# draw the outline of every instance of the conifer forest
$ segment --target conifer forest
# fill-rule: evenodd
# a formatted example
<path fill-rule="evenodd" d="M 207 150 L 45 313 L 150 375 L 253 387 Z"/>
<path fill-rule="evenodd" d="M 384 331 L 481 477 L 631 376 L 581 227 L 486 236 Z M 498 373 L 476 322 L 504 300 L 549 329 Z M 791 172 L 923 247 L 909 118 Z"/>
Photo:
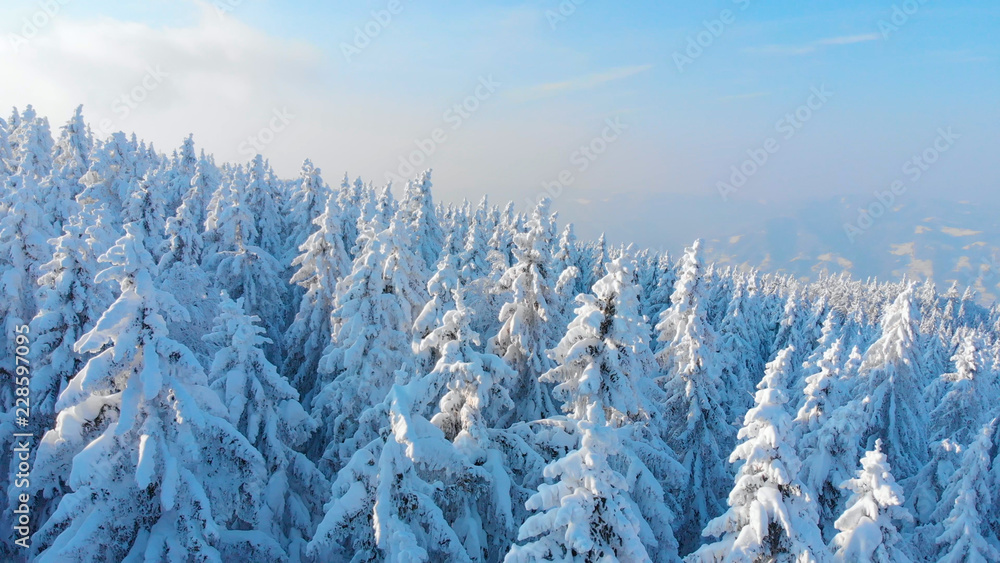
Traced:
<path fill-rule="evenodd" d="M 5 340 L 0 348 L 2 455 L 2 560 L 40 562 L 569 562 L 1000 562 L 1000 307 L 983 303 L 969 288 L 907 278 L 857 280 L 845 274 L 806 280 L 750 268 L 716 267 L 698 239 L 676 254 L 579 238 L 543 197 L 527 210 L 503 201 L 435 202 L 431 169 L 388 185 L 303 163 L 297 177 L 281 178 L 262 155 L 241 163 L 219 162 L 189 137 L 166 151 L 124 133 L 96 135 L 80 110 L 60 126 L 26 105 L 0 121 L 0 305 Z"/>

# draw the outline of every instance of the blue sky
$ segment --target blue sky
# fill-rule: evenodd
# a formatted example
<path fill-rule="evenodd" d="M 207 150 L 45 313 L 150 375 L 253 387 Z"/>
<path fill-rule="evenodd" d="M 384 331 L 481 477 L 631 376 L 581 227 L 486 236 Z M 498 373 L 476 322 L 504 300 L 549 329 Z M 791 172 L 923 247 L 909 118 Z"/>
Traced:
<path fill-rule="evenodd" d="M 17 49 L 9 39 L 42 9 L 34 2 L 3 3 L 0 24 L 7 39 L 0 48 L 0 71 L 7 77 L 0 86 L 0 106 L 34 104 L 58 126 L 80 102 L 89 121 L 106 120 L 170 150 L 192 131 L 198 144 L 226 160 L 245 160 L 248 136 L 270 141 L 260 147 L 282 175 L 294 175 L 303 157 L 313 158 L 333 184 L 345 171 L 381 183 L 416 151 L 423 151 L 420 167 L 433 166 L 437 195 L 450 200 L 477 199 L 486 192 L 498 200 L 532 198 L 567 170 L 573 174 L 555 204 L 588 235 L 600 229 L 653 241 L 663 232 L 654 225 L 639 233 L 628 225 L 628 203 L 674 195 L 705 200 L 702 209 L 731 207 L 715 216 L 729 216 L 740 201 L 769 205 L 886 189 L 907 159 L 931 146 L 940 127 L 951 127 L 961 138 L 926 174 L 914 192 L 998 202 L 1000 103 L 1000 4 L 973 1 L 761 2 L 750 0 L 689 3 L 566 1 L 546 0 L 531 2 L 397 2 L 389 23 L 376 25 L 373 13 L 390 8 L 390 2 L 284 2 L 253 0 L 119 2 L 69 0 Z M 779 147 L 727 201 L 720 199 L 717 186 L 771 137 Z M 139 85 L 151 66 L 169 75 L 123 118 L 114 100 Z M 779 120 L 807 104 L 814 89 L 831 92 L 788 139 L 779 131 Z M 609 118 L 625 128 L 581 169 L 579 150 L 604 134 Z M 475 96 L 483 83 L 494 84 L 460 120 L 450 108 Z M 366 25 L 378 33 L 348 58 L 343 51 Z M 678 70 L 677 58 L 699 34 L 704 46 Z M 281 112 L 295 116 L 280 130 L 261 134 Z M 600 216 L 601 201 L 612 198 L 624 216 Z"/>

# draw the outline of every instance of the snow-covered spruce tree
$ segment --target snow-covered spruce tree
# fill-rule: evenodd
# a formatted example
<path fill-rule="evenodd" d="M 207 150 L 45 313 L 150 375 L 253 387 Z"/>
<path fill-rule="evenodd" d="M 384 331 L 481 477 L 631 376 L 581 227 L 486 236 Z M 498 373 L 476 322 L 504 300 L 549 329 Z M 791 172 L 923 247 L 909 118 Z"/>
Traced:
<path fill-rule="evenodd" d="M 726 404 L 727 412 L 727 420 L 734 421 L 740 420 L 747 410 L 752 406 L 753 390 L 759 374 L 763 373 L 766 359 L 760 355 L 761 339 L 760 313 L 753 308 L 754 303 L 746 293 L 743 284 L 737 284 L 732 294 L 718 334 L 719 349 L 727 351 L 719 357 L 721 379 L 728 391 Z"/>
<path fill-rule="evenodd" d="M 496 335 L 490 339 L 488 345 L 491 351 L 504 358 L 518 374 L 518 380 L 510 390 L 515 407 L 502 423 L 508 425 L 516 421 L 530 421 L 544 418 L 555 413 L 549 389 L 539 381 L 539 376 L 555 366 L 545 353 L 556 342 L 551 317 L 556 311 L 550 309 L 556 302 L 551 254 L 552 242 L 549 238 L 551 216 L 549 212 L 551 201 L 545 197 L 536 206 L 525 232 L 519 232 L 514 236 L 516 262 L 505 271 L 498 282 L 498 291 L 512 293 L 511 300 L 502 306 L 499 316 L 501 327 Z"/>
<path fill-rule="evenodd" d="M 3 203 L 6 212 L 0 219 L 0 285 L 3 301 L 0 310 L 3 314 L 5 335 L 13 335 L 13 325 L 27 323 L 36 313 L 35 288 L 40 266 L 51 256 L 51 248 L 47 240 L 49 226 L 44 223 L 44 211 L 38 203 L 39 186 L 33 175 L 19 170 L 7 178 Z M 4 361 L 2 369 L 12 369 L 13 362 Z M 2 345 L 5 350 L 10 344 L 9 340 Z"/>
<path fill-rule="evenodd" d="M 201 338 L 210 328 L 218 302 L 217 292 L 212 288 L 212 280 L 201 265 L 204 254 L 204 241 L 201 231 L 202 222 L 199 217 L 201 187 L 196 176 L 190 189 L 185 193 L 174 215 L 166 220 L 163 254 L 159 260 L 157 281 L 161 289 L 175 296 L 180 304 L 188 311 L 189 319 L 185 331 L 180 323 L 168 321 L 168 328 L 179 340 L 207 362 L 210 354 Z"/>
<path fill-rule="evenodd" d="M 743 461 L 728 500 L 730 510 L 707 524 L 704 534 L 720 538 L 717 542 L 704 545 L 688 557 L 688 561 L 763 561 L 786 562 L 824 561 L 829 559 L 829 553 L 820 534 L 815 500 L 798 477 L 801 464 L 795 452 L 793 422 L 784 405 L 788 402 L 784 390 L 791 347 L 780 350 L 777 358 L 771 362 L 755 396 L 755 405 L 747 414 L 738 436 L 741 441 L 730 457 L 731 462 Z"/>
<path fill-rule="evenodd" d="M 842 368 L 844 364 L 842 338 L 838 338 L 823 350 L 823 355 L 814 365 L 815 372 L 808 375 L 804 378 L 805 386 L 803 391 L 804 399 L 795 419 L 800 424 L 799 429 L 803 447 L 807 444 L 815 442 L 809 436 L 819 431 L 832 410 L 839 406 L 837 402 Z"/>
<path fill-rule="evenodd" d="M 905 563 L 911 561 L 903 547 L 896 523 L 912 521 L 912 517 L 903 506 L 903 491 L 892 476 L 886 457 L 881 451 L 881 441 L 877 439 L 875 449 L 867 452 L 861 460 L 862 467 L 855 478 L 846 481 L 840 486 L 851 491 L 844 513 L 837 519 L 835 525 L 839 532 L 834 538 L 831 547 L 836 549 L 836 559 L 847 561 L 866 561 L 881 563 Z"/>
<path fill-rule="evenodd" d="M 473 559 L 483 552 L 482 561 L 500 561 L 511 542 L 518 522 L 522 522 L 527 515 L 524 505 L 534 486 L 540 481 L 544 463 L 541 457 L 516 433 L 496 426 L 496 422 L 514 406 L 506 389 L 517 375 L 499 356 L 478 351 L 479 336 L 470 326 L 471 311 L 466 308 L 463 289 L 459 287 L 454 293 L 454 308 L 445 313 L 440 323 L 425 340 L 424 345 L 436 347 L 439 359 L 428 377 L 446 382 L 446 389 L 439 403 L 439 410 L 430 420 L 472 465 L 481 468 L 481 475 L 469 485 L 466 497 L 457 507 L 458 513 L 454 526 Z"/>
<path fill-rule="evenodd" d="M 83 120 L 82 105 L 77 107 L 73 115 L 61 129 L 60 136 L 53 150 L 52 174 L 44 182 L 44 189 L 49 194 L 44 203 L 47 221 L 58 231 L 77 210 L 76 196 L 83 188 L 80 180 L 88 170 L 90 154 L 93 146 L 93 141 Z"/>
<path fill-rule="evenodd" d="M 649 321 L 651 325 L 656 325 L 655 320 L 659 318 L 660 313 L 670 305 L 670 298 L 673 293 L 677 275 L 668 253 L 664 252 L 657 257 L 653 284 L 643 292 L 643 314 Z M 655 338 L 653 333 L 654 339 L 650 345 L 654 352 L 659 352 L 661 345 Z"/>
<path fill-rule="evenodd" d="M 333 193 L 327 195 L 324 211 L 311 222 L 318 228 L 299 247 L 301 254 L 292 261 L 292 266 L 298 268 L 290 280 L 304 289 L 306 293 L 302 297 L 295 317 L 285 334 L 286 356 L 282 372 L 293 384 L 308 403 L 315 392 L 317 366 L 326 346 L 330 343 L 332 333 L 331 314 L 336 302 L 336 290 L 338 281 L 350 271 L 351 265 L 340 229 L 342 228 L 341 212 Z"/>
<path fill-rule="evenodd" d="M 101 245 L 96 250 L 102 254 L 115 243 L 120 234 L 118 227 L 121 223 L 123 207 L 141 176 L 137 175 L 136 155 L 124 133 L 116 132 L 111 137 L 97 145 L 91 153 L 90 167 L 80 180 L 83 188 L 77 196 L 77 202 L 83 207 L 86 216 L 99 217 L 104 224 L 105 231 L 98 241 Z"/>
<path fill-rule="evenodd" d="M 204 232 L 204 225 L 212 196 L 219 187 L 222 180 L 219 170 L 210 158 L 202 151 L 195 166 L 187 192 L 182 197 L 181 203 L 189 206 L 192 220 L 200 232 Z"/>
<path fill-rule="evenodd" d="M 244 436 L 223 418 L 226 409 L 208 387 L 204 372 L 190 351 L 169 337 L 161 313 L 183 316 L 184 312 L 172 297 L 154 287 L 151 274 L 152 260 L 141 241 L 141 229 L 128 223 L 125 236 L 101 258 L 111 266 L 97 275 L 97 280 L 114 279 L 120 283 L 121 295 L 90 331 L 77 342 L 76 352 L 96 354 L 70 383 L 56 405 L 60 412 L 55 428 L 46 434 L 39 446 L 32 483 L 44 495 L 61 491 L 64 481 L 74 491 L 61 498 L 57 509 L 32 538 L 38 561 L 97 560 L 176 560 L 193 557 L 206 562 L 232 558 L 278 558 L 283 554 L 277 544 L 264 536 L 226 529 L 251 524 L 264 486 L 264 461 Z"/>
<path fill-rule="evenodd" d="M 902 481 L 915 475 L 926 461 L 927 445 L 927 411 L 922 395 L 925 378 L 918 360 L 919 354 L 917 347 L 919 316 L 913 296 L 912 286 L 908 286 L 895 300 L 887 310 L 881 323 L 882 329 L 881 336 L 866 351 L 860 370 L 862 390 L 870 399 L 864 411 L 866 428 L 863 434 L 863 448 L 872 449 L 876 439 L 882 438 L 888 459 Z"/>
<path fill-rule="evenodd" d="M 445 239 L 444 233 L 439 222 L 435 209 L 431 192 L 431 169 L 423 172 L 413 181 L 408 181 L 404 189 L 403 197 L 399 205 L 399 220 L 405 223 L 412 235 L 411 243 L 415 252 L 424 259 L 427 268 L 433 268 L 437 262 Z"/>
<path fill-rule="evenodd" d="M 648 418 L 642 394 L 642 382 L 655 365 L 647 341 L 648 329 L 639 314 L 638 288 L 635 284 L 635 262 L 626 256 L 607 264 L 607 275 L 594 284 L 594 295 L 580 294 L 575 319 L 569 324 L 567 333 L 552 352 L 559 365 L 542 376 L 543 380 L 558 383 L 553 393 L 576 426 L 580 442 L 565 456 L 549 464 L 545 476 L 558 479 L 554 485 L 540 485 L 539 492 L 528 501 L 528 508 L 543 511 L 526 519 L 519 534 L 519 541 L 538 538 L 511 549 L 508 560 L 530 560 L 541 557 L 572 557 L 583 562 L 611 556 L 623 560 L 676 561 L 677 545 L 671 526 L 673 516 L 667 507 L 662 488 L 636 451 L 636 436 L 631 427 Z M 569 523 L 564 516 L 584 520 Z M 674 473 L 683 471 L 674 460 Z M 658 445 L 670 455 L 669 449 L 662 442 Z"/>
<path fill-rule="evenodd" d="M 142 236 L 145 244 L 155 261 L 159 261 L 164 245 L 164 234 L 166 223 L 166 211 L 169 203 L 166 199 L 165 169 L 158 167 L 149 170 L 138 183 L 125 202 L 122 217 L 124 223 L 133 223 L 142 230 Z"/>
<path fill-rule="evenodd" d="M 963 335 L 958 350 L 951 358 L 954 368 L 954 372 L 942 374 L 931 386 L 928 391 L 929 404 L 935 405 L 929 415 L 930 441 L 949 439 L 960 444 L 969 444 L 974 438 L 975 431 L 985 423 L 990 411 L 994 408 L 998 391 L 996 377 L 991 371 L 981 350 L 985 345 L 970 331 Z"/>
<path fill-rule="evenodd" d="M 727 397 L 716 361 L 715 334 L 705 320 L 704 287 L 699 256 L 700 240 L 686 251 L 679 266 L 680 275 L 671 298 L 671 306 L 663 311 L 656 329 L 664 346 L 656 356 L 664 374 L 660 380 L 665 394 L 663 432 L 668 444 L 677 454 L 686 471 L 688 482 L 679 490 L 680 520 L 675 529 L 682 554 L 691 553 L 700 543 L 701 532 L 709 520 L 724 511 L 724 499 L 732 478 L 725 461 L 725 452 L 732 448 L 735 433 L 726 418 Z"/>
<path fill-rule="evenodd" d="M 164 199 L 168 214 L 179 206 L 183 198 L 187 195 L 198 172 L 197 168 L 199 161 L 195 152 L 193 134 L 189 134 L 182 143 L 179 151 L 174 151 L 163 173 L 163 192 L 160 196 Z"/>
<path fill-rule="evenodd" d="M 32 106 L 28 105 L 21 114 L 19 123 L 13 131 L 14 143 L 14 161 L 16 165 L 15 172 L 30 176 L 35 185 L 41 185 L 44 179 L 51 174 L 53 161 L 52 156 L 54 143 L 47 118 L 39 117 Z"/>
<path fill-rule="evenodd" d="M 405 561 L 415 563 L 441 561 L 470 562 L 474 560 L 453 526 L 453 512 L 445 508 L 451 502 L 461 502 L 465 494 L 465 483 L 478 472 L 444 437 L 443 432 L 419 414 L 427 391 L 421 380 L 392 385 L 384 401 L 371 409 L 379 430 L 368 443 L 354 453 L 333 484 L 331 501 L 325 507 L 326 512 L 308 549 L 316 560 L 343 561 Z M 449 482 L 460 484 L 446 491 L 443 484 Z M 400 370 L 397 380 L 404 381 L 410 378 Z"/>
<path fill-rule="evenodd" d="M 460 273 L 463 283 L 467 284 L 477 279 L 485 278 L 490 273 L 490 265 L 488 260 L 489 244 L 489 239 L 492 234 L 493 227 L 489 219 L 489 205 L 487 197 L 484 195 L 471 218 L 471 222 L 464 243 L 464 248 L 460 258 L 461 269 Z"/>
<path fill-rule="evenodd" d="M 276 184 L 272 181 L 273 173 L 261 155 L 257 154 L 248 166 L 246 184 L 238 187 L 246 199 L 249 212 L 253 215 L 257 231 L 257 237 L 253 239 L 252 244 L 260 247 L 273 257 L 283 256 L 285 252 L 285 246 L 283 235 L 285 225 Z"/>
<path fill-rule="evenodd" d="M 315 219 L 330 208 L 330 196 L 336 197 L 323 180 L 320 169 L 314 166 L 310 160 L 306 159 L 303 163 L 300 170 L 300 177 L 293 185 L 286 216 L 290 231 L 288 241 L 289 245 L 288 252 L 283 258 L 285 263 L 291 263 L 299 254 L 300 248 L 314 231 L 313 227 Z M 340 222 L 340 211 L 334 199 L 335 206 L 332 210 L 336 221 Z M 338 235 L 341 235 L 338 224 Z"/>
<path fill-rule="evenodd" d="M 435 273 L 426 284 L 430 299 L 415 318 L 412 333 L 413 351 L 417 359 L 418 372 L 430 371 L 438 361 L 438 348 L 431 341 L 423 342 L 440 325 L 446 312 L 454 308 L 454 293 L 460 282 L 458 272 L 460 250 L 455 243 L 455 238 L 449 233 Z"/>
<path fill-rule="evenodd" d="M 515 214 L 513 202 L 508 202 L 501 214 L 499 208 L 494 208 L 491 220 L 494 229 L 488 243 L 490 248 L 487 254 L 491 270 L 491 277 L 498 279 L 510 268 L 515 259 L 513 253 L 514 239 L 517 229 L 518 218 Z"/>
<path fill-rule="evenodd" d="M 644 522 L 634 501 L 629 495 L 626 477 L 611 467 L 608 457 L 617 450 L 618 442 L 615 430 L 604 418 L 604 409 L 599 401 L 590 404 L 583 420 L 578 421 L 579 446 L 546 467 L 545 477 L 555 480 L 553 484 L 540 484 L 538 493 L 528 500 L 526 507 L 539 512 L 527 519 L 520 527 L 518 540 L 526 543 L 513 545 L 504 561 L 511 563 L 545 560 L 576 561 L 651 561 L 643 540 L 650 542 L 653 538 L 648 524 Z"/>
<path fill-rule="evenodd" d="M 361 179 L 357 178 L 353 184 L 349 182 L 349 178 L 346 171 L 337 194 L 337 203 L 339 208 L 341 225 L 340 230 L 343 240 L 344 248 L 348 250 L 349 257 L 353 260 L 354 256 L 351 252 L 355 245 L 359 234 L 358 223 L 362 215 L 362 207 L 365 196 L 365 188 Z"/>
<path fill-rule="evenodd" d="M 41 266 L 37 299 L 39 311 L 30 324 L 35 356 L 32 377 L 32 413 L 40 422 L 40 428 L 50 428 L 56 413 L 54 409 L 56 400 L 68 381 L 83 366 L 83 358 L 73 350 L 74 344 L 83 333 L 90 330 L 98 317 L 98 312 L 107 308 L 111 301 L 109 295 L 104 294 L 103 287 L 94 282 L 97 266 L 97 258 L 89 247 L 81 219 L 78 215 L 71 218 L 64 227 L 64 235 L 54 240 L 55 247 L 51 260 Z"/>
<path fill-rule="evenodd" d="M 214 255 L 207 256 L 205 262 L 210 271 L 214 270 L 216 287 L 223 289 L 234 299 L 244 297 L 248 313 L 261 318 L 272 343 L 265 346 L 269 360 L 275 363 L 280 362 L 281 336 L 285 323 L 285 282 L 279 277 L 283 269 L 277 259 L 268 251 L 254 243 L 259 237 L 252 209 L 247 200 L 248 195 L 245 190 L 233 187 L 225 197 L 224 204 L 220 206 L 218 215 L 210 214 L 205 223 L 214 225 L 219 251 Z"/>
<path fill-rule="evenodd" d="M 997 530 L 1000 526 L 1000 502 L 997 498 L 1000 440 L 1000 417 L 993 419 L 983 427 L 977 438 L 964 452 L 960 468 L 956 471 L 943 495 L 935 516 L 941 524 L 935 529 L 941 532 L 936 537 L 939 560 L 947 563 L 1000 561 L 1000 541 L 997 537 Z"/>
<path fill-rule="evenodd" d="M 421 259 L 410 250 L 408 230 L 394 221 L 379 233 L 369 232 L 358 237 L 366 244 L 354 261 L 351 272 L 338 283 L 336 306 L 331 314 L 333 337 L 319 361 L 319 390 L 312 402 L 312 414 L 321 422 L 320 439 L 313 442 L 323 451 L 313 451 L 314 456 L 322 455 L 321 468 L 338 471 L 355 451 L 369 442 L 371 429 L 361 425 L 358 419 L 365 409 L 380 402 L 394 382 L 397 369 L 412 372 L 414 361 L 411 345 L 411 331 L 416 303 L 424 304 L 426 297 L 417 292 L 413 266 Z M 354 437 L 359 428 L 364 432 Z"/>
<path fill-rule="evenodd" d="M 256 516 L 257 530 L 267 533 L 281 544 L 294 561 L 299 561 L 304 555 L 304 548 L 317 524 L 330 484 L 313 463 L 298 450 L 310 437 L 318 426 L 298 401 L 298 394 L 265 357 L 262 346 L 267 340 L 257 323 L 259 319 L 244 312 L 242 298 L 238 302 L 224 297 L 213 330 L 203 338 L 220 347 L 212 363 L 209 378 L 210 384 L 228 406 L 228 419 L 253 445 L 263 458 L 267 473 L 267 482 Z"/>

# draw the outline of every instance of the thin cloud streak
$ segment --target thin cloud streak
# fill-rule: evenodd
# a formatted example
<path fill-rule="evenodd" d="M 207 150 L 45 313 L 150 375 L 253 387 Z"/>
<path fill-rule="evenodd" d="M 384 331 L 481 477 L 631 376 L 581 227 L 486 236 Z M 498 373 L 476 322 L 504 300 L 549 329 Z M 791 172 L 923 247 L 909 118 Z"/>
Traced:
<path fill-rule="evenodd" d="M 624 79 L 647 71 L 653 68 L 653 64 L 646 64 L 615 68 L 603 72 L 590 74 L 563 81 L 551 82 L 513 90 L 508 95 L 519 101 L 525 101 L 539 99 L 577 91 L 589 90 L 608 83 Z"/>
<path fill-rule="evenodd" d="M 819 47 L 830 46 L 838 46 L 855 44 L 879 40 L 882 37 L 876 33 L 854 35 L 820 39 L 804 45 L 767 45 L 756 47 L 749 47 L 744 49 L 744 52 L 750 54 L 773 55 L 803 55 L 813 53 L 817 51 Z"/>

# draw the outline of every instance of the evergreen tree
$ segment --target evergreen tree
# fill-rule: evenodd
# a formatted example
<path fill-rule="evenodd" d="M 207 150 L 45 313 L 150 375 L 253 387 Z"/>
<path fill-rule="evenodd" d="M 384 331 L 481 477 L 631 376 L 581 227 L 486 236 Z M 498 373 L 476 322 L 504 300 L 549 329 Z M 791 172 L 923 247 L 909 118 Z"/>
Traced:
<path fill-rule="evenodd" d="M 82 106 L 78 106 L 70 119 L 61 129 L 60 136 L 53 150 L 52 175 L 46 179 L 46 190 L 50 195 L 45 202 L 46 217 L 50 224 L 60 229 L 78 209 L 74 198 L 83 188 L 80 181 L 88 169 L 93 143 L 82 117 Z"/>
<path fill-rule="evenodd" d="M 313 463 L 295 448 L 301 447 L 317 428 L 317 424 L 302 407 L 298 400 L 298 394 L 265 357 L 262 347 L 267 341 L 257 323 L 259 319 L 244 312 L 242 299 L 236 302 L 224 297 L 213 330 L 204 337 L 222 348 L 216 353 L 209 375 L 210 384 L 228 406 L 228 419 L 260 453 L 267 471 L 267 482 L 254 520 L 258 530 L 266 533 L 280 543 L 294 560 L 302 559 L 306 542 L 310 539 L 330 484 Z"/>
<path fill-rule="evenodd" d="M 571 421 L 575 421 L 580 439 L 577 449 L 549 465 L 545 473 L 562 477 L 555 488 L 543 484 L 528 505 L 548 512 L 530 517 L 522 527 L 519 539 L 541 536 L 538 540 L 513 548 L 509 559 L 546 556 L 560 557 L 575 552 L 578 558 L 612 556 L 625 560 L 675 560 L 678 547 L 671 528 L 672 514 L 666 507 L 662 489 L 633 448 L 632 436 L 619 430 L 649 419 L 642 395 L 642 381 L 655 364 L 647 342 L 648 330 L 639 316 L 638 289 L 635 283 L 635 262 L 625 256 L 607 264 L 607 275 L 594 284 L 594 295 L 582 294 L 578 299 L 577 315 L 553 353 L 559 365 L 542 376 L 543 380 L 558 383 L 553 392 Z M 577 538 L 578 531 L 589 528 L 582 522 L 564 528 L 558 513 L 570 514 L 583 508 L 591 508 L 589 532 Z M 557 491 L 571 497 L 580 492 L 587 496 L 580 507 L 578 498 L 550 498 L 548 491 Z M 578 456 L 587 457 L 592 450 L 598 457 L 588 460 L 593 464 L 580 468 Z M 583 485 L 591 476 L 598 480 L 596 484 Z M 674 462 L 675 477 L 683 470 Z M 650 444 L 668 450 L 663 442 Z M 596 533 L 594 530 L 609 529 L 609 533 Z"/>
<path fill-rule="evenodd" d="M 330 208 L 330 198 L 334 197 L 329 188 L 322 179 L 320 169 L 314 166 L 310 160 L 306 159 L 303 163 L 300 172 L 300 179 L 294 183 L 287 213 L 288 221 L 291 229 L 289 239 L 290 245 L 288 254 L 285 258 L 285 262 L 290 263 L 297 257 L 300 249 L 312 232 L 315 219 L 322 213 L 330 209 L 338 223 L 340 219 L 340 211 L 338 207 Z"/>
<path fill-rule="evenodd" d="M 322 214 L 314 219 L 313 223 L 318 229 L 307 238 L 299 247 L 301 254 L 292 261 L 292 266 L 298 268 L 290 281 L 305 289 L 295 318 L 285 334 L 285 341 L 287 349 L 283 373 L 295 386 L 303 397 L 311 398 L 315 391 L 317 366 L 325 348 L 329 343 L 332 335 L 331 312 L 335 306 L 337 282 L 347 274 L 351 266 L 341 233 L 341 212 L 333 194 L 329 194 Z"/>
<path fill-rule="evenodd" d="M 431 193 L 431 170 L 427 170 L 419 175 L 416 180 L 407 182 L 400 206 L 400 221 L 405 223 L 412 235 L 411 243 L 415 252 L 424 259 L 427 268 L 433 268 L 437 261 L 445 239 L 444 233 L 439 222 L 435 209 Z"/>
<path fill-rule="evenodd" d="M 700 240 L 686 251 L 679 268 L 681 273 L 671 297 L 671 306 L 662 312 L 656 329 L 664 346 L 656 356 L 664 373 L 660 381 L 665 394 L 663 431 L 668 444 L 677 453 L 689 479 L 680 490 L 681 521 L 676 528 L 682 554 L 690 553 L 698 546 L 701 531 L 710 519 L 724 511 L 723 502 L 731 475 L 725 463 L 725 452 L 733 443 L 733 429 L 726 421 L 724 389 L 715 354 L 715 333 L 706 321 L 705 287 L 698 255 Z"/>
<path fill-rule="evenodd" d="M 835 526 L 840 532 L 832 541 L 838 560 L 853 561 L 868 561 L 881 563 L 910 562 L 909 558 L 899 545 L 901 538 L 895 522 L 908 522 L 913 519 L 903 506 L 903 492 L 893 478 L 886 457 L 881 451 L 881 442 L 877 440 L 875 449 L 867 452 L 861 460 L 862 469 L 858 471 L 855 478 L 846 481 L 840 486 L 852 492 L 845 511 L 836 521 Z"/>
<path fill-rule="evenodd" d="M 503 424 L 541 419 L 555 412 L 548 388 L 539 382 L 539 376 L 554 367 L 546 352 L 555 342 L 550 322 L 554 312 L 550 305 L 556 303 L 551 268 L 551 242 L 548 237 L 550 216 L 549 212 L 550 200 L 546 198 L 541 200 L 535 209 L 525 232 L 518 233 L 514 238 L 517 262 L 505 271 L 499 281 L 499 291 L 511 291 L 511 299 L 501 307 L 499 318 L 502 325 L 498 333 L 487 343 L 492 352 L 504 358 L 520 376 L 511 391 L 511 397 L 516 406 Z"/>
<path fill-rule="evenodd" d="M 284 269 L 271 253 L 253 243 L 259 238 L 253 211 L 246 200 L 247 192 L 233 188 L 228 195 L 228 205 L 221 206 L 218 217 L 209 216 L 208 221 L 213 221 L 217 224 L 219 252 L 207 260 L 207 266 L 215 272 L 215 284 L 236 299 L 244 297 L 248 313 L 262 318 L 271 343 L 265 346 L 269 360 L 275 363 L 280 361 L 281 336 L 285 321 L 285 285 L 278 275 Z"/>
<path fill-rule="evenodd" d="M 245 438 L 221 416 L 225 408 L 207 386 L 205 374 L 191 352 L 169 337 L 161 313 L 184 316 L 175 300 L 152 285 L 152 259 L 142 244 L 140 227 L 128 223 L 125 236 L 101 259 L 111 265 L 96 280 L 113 279 L 120 283 L 121 295 L 76 345 L 77 353 L 97 353 L 71 381 L 56 406 L 61 411 L 54 430 L 47 432 L 38 449 L 33 486 L 46 491 L 59 491 L 65 478 L 73 491 L 62 498 L 57 509 L 33 537 L 38 561 L 147 559 L 180 559 L 196 554 L 199 560 L 221 561 L 226 554 L 246 557 L 277 556 L 281 549 L 265 538 L 228 531 L 227 527 L 250 523 L 263 486 L 264 461 Z"/>
<path fill-rule="evenodd" d="M 863 446 L 871 450 L 876 439 L 882 438 L 890 464 L 898 471 L 902 480 L 915 475 L 926 460 L 927 443 L 926 408 L 921 394 L 923 376 L 918 358 L 916 327 L 919 323 L 919 313 L 916 308 L 911 285 L 899 294 L 882 319 L 882 334 L 869 348 L 860 367 L 864 391 L 869 398 L 864 411 L 866 428 L 863 434 Z"/>
<path fill-rule="evenodd" d="M 934 516 L 941 522 L 940 533 L 936 539 L 939 548 L 940 561 L 951 562 L 967 561 L 971 562 L 1000 560 L 1000 542 L 997 537 L 997 531 L 1000 526 L 1000 509 L 996 496 L 998 483 L 997 470 L 1000 465 L 1000 435 L 997 431 L 1000 418 L 995 418 L 984 426 L 976 439 L 963 454 L 960 468 L 953 476 Z"/>
<path fill-rule="evenodd" d="M 394 382 L 397 369 L 412 372 L 414 360 L 411 348 L 411 330 L 415 304 L 420 295 L 415 292 L 411 266 L 417 257 L 411 252 L 406 228 L 394 222 L 379 233 L 368 232 L 358 238 L 365 241 L 365 246 L 353 263 L 351 272 L 338 284 L 336 304 L 331 314 L 333 336 L 318 364 L 320 390 L 312 401 L 313 414 L 321 423 L 321 440 L 316 443 L 324 449 L 322 464 L 335 471 L 348 461 L 356 450 L 366 445 L 370 439 L 363 433 L 355 438 L 356 431 L 378 431 L 361 425 L 359 417 L 366 407 L 384 397 Z"/>
<path fill-rule="evenodd" d="M 780 351 L 777 358 L 769 364 L 767 372 L 759 384 L 754 407 L 747 414 L 738 436 L 741 441 L 730 457 L 731 462 L 743 461 L 728 500 L 730 508 L 726 513 L 710 522 L 704 531 L 704 535 L 719 537 L 718 541 L 701 547 L 689 559 L 694 561 L 823 561 L 829 558 L 817 525 L 818 519 L 815 501 L 798 477 L 801 464 L 794 450 L 793 421 L 783 406 L 788 402 L 784 390 L 791 351 L 791 346 Z"/>

